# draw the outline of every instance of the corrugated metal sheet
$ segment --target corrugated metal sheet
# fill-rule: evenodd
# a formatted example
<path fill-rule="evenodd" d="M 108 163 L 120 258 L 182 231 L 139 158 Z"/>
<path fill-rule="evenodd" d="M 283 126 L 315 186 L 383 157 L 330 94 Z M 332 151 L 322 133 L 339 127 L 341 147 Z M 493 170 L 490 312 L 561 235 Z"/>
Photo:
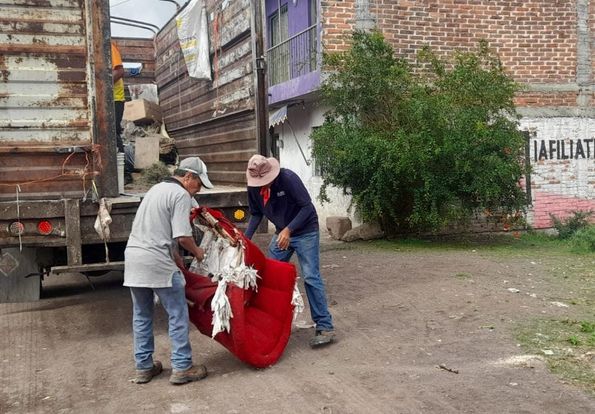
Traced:
<path fill-rule="evenodd" d="M 255 94 L 251 30 L 250 0 L 237 0 L 233 2 L 225 2 L 218 0 L 205 0 L 209 20 L 209 34 L 211 50 L 211 61 L 214 77 L 213 82 L 199 81 L 189 78 L 178 41 L 175 20 L 171 20 L 156 36 L 156 78 L 159 90 L 160 102 L 168 132 L 176 139 L 178 149 L 182 157 L 199 156 L 208 164 L 210 178 L 218 184 L 245 185 L 245 169 L 248 158 L 258 151 L 255 115 Z M 213 23 L 218 18 L 220 31 L 215 32 Z M 223 3 L 228 5 L 222 10 Z"/>
<path fill-rule="evenodd" d="M 68 148 L 77 147 L 89 148 L 93 141 L 93 116 L 90 103 L 95 91 L 88 92 L 94 83 L 87 80 L 88 64 L 86 17 L 86 4 L 91 1 L 75 0 L 0 0 L 0 199 L 10 199 L 15 197 L 16 185 L 20 184 L 21 198 L 40 198 L 81 197 L 85 189 L 89 189 L 93 168 L 91 155 L 85 152 L 70 154 Z"/>

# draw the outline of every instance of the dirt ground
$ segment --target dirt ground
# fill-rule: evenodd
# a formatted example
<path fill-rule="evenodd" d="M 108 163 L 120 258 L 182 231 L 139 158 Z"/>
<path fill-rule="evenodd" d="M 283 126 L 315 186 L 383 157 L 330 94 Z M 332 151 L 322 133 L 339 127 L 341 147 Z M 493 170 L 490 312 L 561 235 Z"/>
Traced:
<path fill-rule="evenodd" d="M 331 309 L 337 329 L 337 343 L 314 351 L 307 346 L 313 330 L 295 327 L 282 360 L 268 369 L 256 370 L 235 359 L 226 349 L 194 329 L 191 336 L 195 361 L 209 366 L 209 377 L 201 382 L 176 387 L 169 384 L 169 346 L 163 309 L 156 311 L 156 358 L 163 361 L 166 371 L 147 385 L 132 384 L 131 302 L 128 290 L 122 286 L 121 274 L 114 273 L 93 280 L 95 291 L 82 275 L 53 276 L 44 284 L 45 298 L 32 304 L 0 304 L 0 413 L 131 413 L 145 411 L 164 413 L 579 413 L 595 412 L 595 397 L 549 373 L 541 357 L 525 356 L 513 336 L 515 322 L 536 317 L 563 317 L 569 310 L 550 303 L 565 293 L 545 275 L 548 271 L 538 258 L 505 260 L 482 252 L 482 248 L 462 250 L 391 251 L 371 248 L 364 244 L 346 244 L 324 241 L 321 261 Z"/>

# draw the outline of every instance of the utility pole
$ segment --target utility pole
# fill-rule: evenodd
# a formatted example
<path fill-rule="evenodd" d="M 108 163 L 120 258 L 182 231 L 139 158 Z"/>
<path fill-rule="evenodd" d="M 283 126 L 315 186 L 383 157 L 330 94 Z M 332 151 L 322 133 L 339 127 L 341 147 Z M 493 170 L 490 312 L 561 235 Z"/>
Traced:
<path fill-rule="evenodd" d="M 253 53 L 255 64 L 255 74 L 256 91 L 255 98 L 256 130 L 258 141 L 258 152 L 265 156 L 270 156 L 270 138 L 268 132 L 268 102 L 266 78 L 266 52 L 264 44 L 264 0 L 251 0 L 252 14 L 252 23 Z"/>

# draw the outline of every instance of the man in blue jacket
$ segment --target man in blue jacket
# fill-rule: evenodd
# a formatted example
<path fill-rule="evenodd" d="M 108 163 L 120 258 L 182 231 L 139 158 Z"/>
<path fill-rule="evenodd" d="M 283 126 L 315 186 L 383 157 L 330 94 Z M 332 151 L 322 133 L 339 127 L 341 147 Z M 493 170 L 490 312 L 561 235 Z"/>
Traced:
<path fill-rule="evenodd" d="M 319 247 L 320 234 L 317 214 L 310 197 L 302 181 L 293 171 L 281 167 L 275 158 L 267 158 L 261 155 L 253 155 L 249 161 L 246 173 L 248 188 L 249 207 L 251 216 L 245 235 L 251 239 L 264 215 L 275 225 L 276 231 L 269 245 L 269 257 L 278 260 L 288 262 L 295 251 L 298 257 L 312 318 L 316 325 L 316 334 L 309 343 L 313 347 L 329 344 L 334 338 L 334 329 L 331 315 L 328 309 L 324 284 L 320 274 Z"/>

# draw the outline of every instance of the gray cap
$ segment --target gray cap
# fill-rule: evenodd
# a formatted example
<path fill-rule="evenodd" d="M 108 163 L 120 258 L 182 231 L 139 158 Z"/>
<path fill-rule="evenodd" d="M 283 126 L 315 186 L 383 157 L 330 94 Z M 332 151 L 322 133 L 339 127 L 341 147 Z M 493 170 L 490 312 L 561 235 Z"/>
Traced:
<path fill-rule="evenodd" d="M 200 179 L 204 187 L 208 188 L 212 188 L 214 187 L 208 177 L 207 172 L 207 167 L 205 163 L 198 157 L 190 157 L 185 159 L 180 162 L 179 169 L 187 171 L 197 175 Z"/>

